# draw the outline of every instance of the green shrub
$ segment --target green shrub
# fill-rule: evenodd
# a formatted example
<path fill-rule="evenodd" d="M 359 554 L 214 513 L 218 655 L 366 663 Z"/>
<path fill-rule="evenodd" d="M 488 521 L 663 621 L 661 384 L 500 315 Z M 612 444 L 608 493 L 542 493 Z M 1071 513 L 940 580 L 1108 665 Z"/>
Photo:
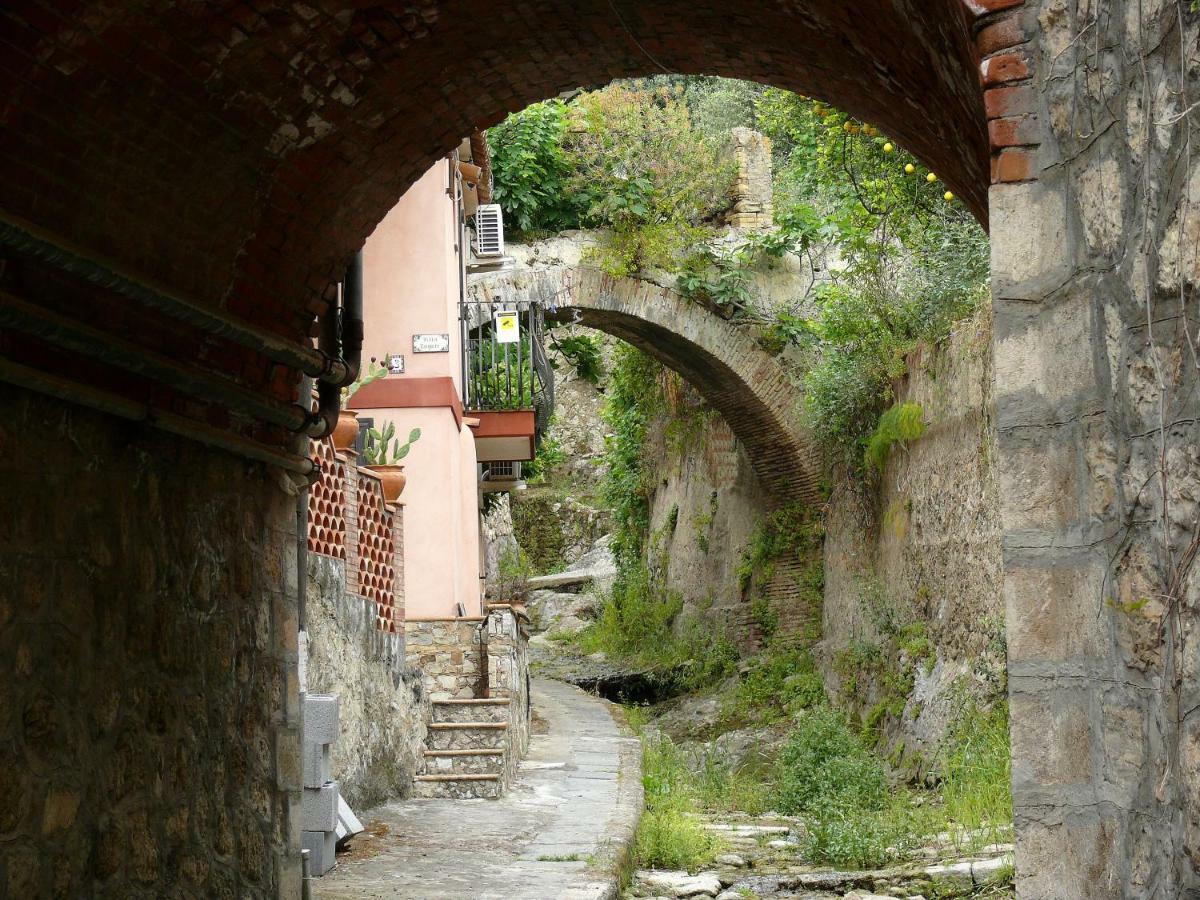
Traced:
<path fill-rule="evenodd" d="M 873 868 L 887 865 L 903 857 L 920 842 L 924 829 L 913 827 L 914 823 L 908 818 L 912 808 L 900 806 L 895 809 L 878 812 L 868 812 L 835 810 L 808 820 L 802 851 L 808 862 L 828 865 L 861 868 Z"/>
<path fill-rule="evenodd" d="M 558 100 L 548 100 L 511 115 L 487 132 L 493 176 L 493 191 L 496 202 L 502 206 L 507 227 L 516 236 L 533 232 L 549 232 L 579 226 L 579 204 L 564 190 L 571 171 L 570 162 L 561 147 L 567 127 L 567 106 Z"/>
<path fill-rule="evenodd" d="M 695 816 L 699 807 L 692 766 L 683 753 L 669 738 L 659 736 L 643 740 L 643 785 L 645 797 L 645 809 L 635 836 L 634 856 L 638 866 L 695 871 L 706 863 L 717 849 L 717 842 Z"/>
<path fill-rule="evenodd" d="M 823 680 L 808 649 L 792 646 L 777 647 L 769 642 L 762 651 L 746 660 L 744 673 L 736 685 L 722 700 L 721 722 L 728 727 L 752 723 L 769 724 L 801 711 L 819 706 L 825 701 Z"/>
<path fill-rule="evenodd" d="M 882 470 L 893 446 L 920 438 L 924 433 L 926 426 L 923 417 L 923 407 L 918 403 L 899 403 L 892 406 L 881 415 L 875 429 L 868 439 L 864 455 L 865 464 L 877 470 Z"/>
<path fill-rule="evenodd" d="M 835 710 L 823 707 L 811 710 L 799 720 L 782 753 L 777 793 L 780 811 L 787 813 L 809 813 L 823 816 L 834 812 L 847 813 L 854 810 L 878 810 L 883 808 L 887 793 L 887 782 L 881 762 L 866 749 L 850 730 L 843 715 Z"/>

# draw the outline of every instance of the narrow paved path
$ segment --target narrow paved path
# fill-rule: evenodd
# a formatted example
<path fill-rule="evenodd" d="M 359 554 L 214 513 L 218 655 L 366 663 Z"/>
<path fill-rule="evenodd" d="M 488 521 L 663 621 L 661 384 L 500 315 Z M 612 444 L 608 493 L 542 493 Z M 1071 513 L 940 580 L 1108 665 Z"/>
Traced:
<path fill-rule="evenodd" d="M 613 718 L 611 705 L 561 682 L 534 679 L 533 698 L 536 721 L 530 751 L 510 792 L 499 800 L 414 799 L 390 804 L 360 815 L 365 824 L 380 822 L 388 827 L 388 834 L 358 843 L 378 852 L 366 858 L 340 862 L 334 872 L 314 882 L 319 900 L 394 898 L 460 898 L 474 900 L 602 900 L 617 897 L 616 870 L 620 856 L 631 840 L 642 805 L 640 747 L 637 739 L 624 734 Z"/>

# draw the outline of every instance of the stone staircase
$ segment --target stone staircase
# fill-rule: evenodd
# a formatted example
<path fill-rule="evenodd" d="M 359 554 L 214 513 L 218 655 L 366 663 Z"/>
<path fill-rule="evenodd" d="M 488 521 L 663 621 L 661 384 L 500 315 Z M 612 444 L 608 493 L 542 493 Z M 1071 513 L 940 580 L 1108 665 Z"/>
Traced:
<path fill-rule="evenodd" d="M 495 798 L 500 796 L 512 781 L 517 761 L 510 730 L 512 699 L 505 698 L 444 699 L 432 701 L 432 720 L 428 727 L 422 772 L 415 777 L 414 795 L 422 797 L 461 798 Z"/>

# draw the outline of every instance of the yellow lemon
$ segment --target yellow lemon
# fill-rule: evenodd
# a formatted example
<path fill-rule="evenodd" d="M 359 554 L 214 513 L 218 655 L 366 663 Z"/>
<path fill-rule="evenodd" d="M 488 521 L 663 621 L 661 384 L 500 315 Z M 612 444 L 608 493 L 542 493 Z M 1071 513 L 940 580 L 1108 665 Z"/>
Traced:
<path fill-rule="evenodd" d="M 894 151 L 894 147 L 892 143 L 886 142 L 882 148 L 885 153 L 891 153 Z"/>
<path fill-rule="evenodd" d="M 937 182 L 937 176 L 931 172 L 926 177 L 927 182 L 932 183 Z"/>
<path fill-rule="evenodd" d="M 944 196 L 944 200 L 949 201 L 953 200 L 954 196 L 952 192 L 946 191 L 943 196 Z"/>
<path fill-rule="evenodd" d="M 908 174 L 913 174 L 915 171 L 915 166 L 911 163 L 909 163 L 904 166 L 904 171 Z"/>

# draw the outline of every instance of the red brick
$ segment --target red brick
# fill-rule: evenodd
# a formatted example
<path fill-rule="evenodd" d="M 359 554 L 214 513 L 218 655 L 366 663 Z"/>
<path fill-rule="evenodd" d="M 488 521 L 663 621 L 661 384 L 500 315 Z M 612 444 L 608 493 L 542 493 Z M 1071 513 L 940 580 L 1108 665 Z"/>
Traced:
<path fill-rule="evenodd" d="M 976 47 L 981 56 L 986 57 L 1003 50 L 1009 49 L 1025 42 L 1028 38 L 1021 26 L 1019 14 L 1011 14 L 994 21 L 985 26 L 976 36 Z"/>
<path fill-rule="evenodd" d="M 1030 116 L 1018 116 L 1016 117 L 992 119 L 988 124 L 990 142 L 993 149 L 1004 147 L 1031 146 L 1039 144 L 1041 136 L 1037 118 Z"/>
<path fill-rule="evenodd" d="M 1023 148 L 1010 148 L 1002 151 L 994 156 L 992 160 L 992 183 L 1008 183 L 1034 180 L 1036 176 L 1036 168 L 1035 151 Z"/>
<path fill-rule="evenodd" d="M 1036 99 L 1032 86 L 1027 84 L 1012 86 L 991 88 L 984 94 L 985 110 L 986 114 L 989 119 L 1017 116 L 1033 113 Z"/>
<path fill-rule="evenodd" d="M 1018 51 L 993 56 L 981 62 L 981 74 L 982 82 L 985 88 L 1019 81 L 1029 78 L 1031 73 L 1026 55 L 1022 52 Z"/>

